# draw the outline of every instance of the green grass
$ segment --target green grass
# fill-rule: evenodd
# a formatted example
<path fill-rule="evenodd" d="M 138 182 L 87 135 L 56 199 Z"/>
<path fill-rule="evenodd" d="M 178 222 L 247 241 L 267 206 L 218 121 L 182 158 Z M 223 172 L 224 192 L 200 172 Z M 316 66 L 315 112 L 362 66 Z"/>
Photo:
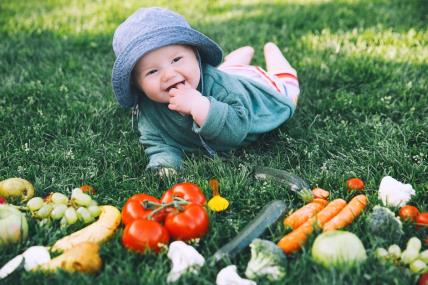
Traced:
<path fill-rule="evenodd" d="M 178 176 L 163 180 L 144 170 L 147 160 L 138 141 L 138 133 L 132 129 L 130 112 L 119 107 L 111 90 L 110 75 L 114 57 L 111 46 L 112 35 L 116 26 L 141 5 L 150 5 L 151 1 L 56 1 L 18 0 L 0 2 L 0 178 L 23 177 L 34 183 L 39 197 L 53 191 L 67 193 L 80 184 L 92 184 L 98 191 L 96 198 L 100 203 L 122 207 L 127 198 L 135 193 L 144 192 L 158 196 L 177 181 L 186 180 L 200 184 L 209 196 L 207 179 L 214 175 L 220 179 L 222 193 L 233 203 L 227 212 L 211 216 L 211 229 L 197 248 L 207 258 L 229 240 L 254 216 L 261 206 L 273 199 L 282 199 L 294 209 L 302 204 L 286 187 L 277 183 L 254 181 L 251 176 L 251 165 L 262 165 L 288 170 L 303 177 L 311 183 L 330 190 L 333 197 L 349 198 L 342 184 L 352 175 L 366 180 L 370 203 L 368 211 L 378 202 L 377 191 L 381 178 L 387 174 L 412 185 L 418 194 L 411 201 L 422 210 L 428 211 L 427 179 L 428 168 L 428 7 L 425 0 L 331 1 L 324 0 L 160 1 L 159 5 L 174 9 L 183 14 L 191 24 L 214 39 L 228 52 L 240 46 L 250 44 L 256 48 L 256 64 L 263 64 L 261 50 L 265 42 L 275 40 L 298 71 L 302 91 L 297 114 L 285 125 L 260 139 L 256 144 L 236 152 L 225 160 L 214 160 L 198 154 L 189 157 Z M 10 284 L 164 284 L 171 265 L 166 255 L 141 255 L 128 252 L 120 245 L 120 229 L 113 239 L 102 247 L 103 269 L 99 274 L 91 276 L 61 272 L 49 275 L 22 272 L 14 274 L 0 283 Z M 373 249 L 365 232 L 364 214 L 346 229 L 357 234 L 366 246 L 369 256 L 368 261 L 360 267 L 344 272 L 319 268 L 310 257 L 310 241 L 302 252 L 288 257 L 286 284 L 414 284 L 418 278 L 404 268 L 380 264 L 372 256 Z M 51 245 L 64 234 L 57 225 L 46 229 L 30 219 L 30 239 L 1 251 L 0 265 L 32 245 Z M 224 262 L 212 267 L 205 266 L 199 275 L 185 277 L 178 284 L 213 284 L 218 271 L 228 263 Z M 285 232 L 279 222 L 262 236 L 276 242 Z M 249 258 L 249 251 L 230 261 L 237 265 L 242 276 Z M 422 238 L 427 234 L 407 226 L 405 240 L 415 234 Z M 270 284 L 265 279 L 257 284 Z"/>

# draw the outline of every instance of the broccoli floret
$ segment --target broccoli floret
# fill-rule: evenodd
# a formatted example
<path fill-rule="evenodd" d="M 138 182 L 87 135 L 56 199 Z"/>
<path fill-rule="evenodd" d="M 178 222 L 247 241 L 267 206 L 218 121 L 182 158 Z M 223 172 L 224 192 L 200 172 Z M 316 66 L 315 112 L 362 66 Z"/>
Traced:
<path fill-rule="evenodd" d="M 394 244 L 398 243 L 403 235 L 402 224 L 398 217 L 388 208 L 376 205 L 369 215 L 367 219 L 367 229 L 369 233 L 375 237 L 377 243 L 394 243 Z"/>
<path fill-rule="evenodd" d="M 283 251 L 274 243 L 270 241 L 266 240 L 259 239 L 255 239 L 250 245 L 251 251 L 251 258 L 247 265 L 245 274 L 248 278 L 253 279 L 260 277 L 265 277 L 271 281 L 277 281 L 282 279 L 285 277 L 286 271 L 285 267 L 287 260 L 285 255 Z"/>

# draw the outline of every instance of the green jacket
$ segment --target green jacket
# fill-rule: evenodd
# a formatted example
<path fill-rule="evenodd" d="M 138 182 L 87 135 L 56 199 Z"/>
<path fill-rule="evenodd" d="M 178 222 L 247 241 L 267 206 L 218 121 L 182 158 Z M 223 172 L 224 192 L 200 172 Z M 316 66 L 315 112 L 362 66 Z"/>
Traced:
<path fill-rule="evenodd" d="M 210 100 L 210 107 L 207 119 L 202 127 L 198 127 L 193 121 L 191 116 L 183 116 L 177 112 L 169 110 L 166 103 L 159 103 L 149 100 L 146 96 L 142 96 L 139 105 L 140 109 L 138 127 L 141 134 L 140 141 L 145 146 L 145 152 L 149 157 L 150 161 L 147 168 L 169 167 L 179 168 L 182 162 L 183 152 L 189 152 L 206 149 L 211 155 L 212 153 L 232 150 L 256 140 L 260 134 L 271 131 L 279 126 L 291 117 L 295 109 L 294 105 L 289 99 L 270 88 L 250 79 L 240 76 L 236 76 L 225 73 L 210 65 L 202 64 L 202 75 L 198 90 Z"/>

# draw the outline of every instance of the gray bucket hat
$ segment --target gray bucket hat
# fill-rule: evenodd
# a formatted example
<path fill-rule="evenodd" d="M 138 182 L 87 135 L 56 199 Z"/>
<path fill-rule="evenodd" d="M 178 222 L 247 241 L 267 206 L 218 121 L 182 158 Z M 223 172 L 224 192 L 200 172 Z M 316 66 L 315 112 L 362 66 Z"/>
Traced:
<path fill-rule="evenodd" d="M 191 28 L 185 19 L 181 15 L 166 9 L 155 7 L 150 8 L 142 8 L 138 10 L 128 18 L 116 29 L 113 39 L 113 48 L 116 58 L 112 71 L 112 83 L 114 92 L 117 100 L 122 106 L 127 108 L 135 106 L 138 102 L 138 91 L 135 87 L 131 86 L 131 73 L 135 65 L 140 58 L 147 53 L 155 49 L 169 45 L 178 44 L 183 44 L 196 47 L 203 62 L 216 66 L 222 61 L 222 50 L 215 42 L 203 34 Z"/>

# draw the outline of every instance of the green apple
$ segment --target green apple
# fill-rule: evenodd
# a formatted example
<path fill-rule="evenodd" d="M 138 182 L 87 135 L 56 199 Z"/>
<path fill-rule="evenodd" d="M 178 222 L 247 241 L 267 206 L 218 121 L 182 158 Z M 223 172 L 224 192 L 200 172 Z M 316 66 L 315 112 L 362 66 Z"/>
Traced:
<path fill-rule="evenodd" d="M 10 244 L 16 243 L 23 239 L 26 239 L 28 235 L 28 224 L 24 214 L 11 205 L 0 205 L 0 249 Z"/>
<path fill-rule="evenodd" d="M 24 179 L 20 178 L 9 178 L 0 182 L 0 196 L 2 196 L 6 198 L 11 197 L 15 197 L 20 198 L 25 201 L 28 200 L 34 196 L 35 189 L 34 188 L 32 184 L 28 181 Z"/>

